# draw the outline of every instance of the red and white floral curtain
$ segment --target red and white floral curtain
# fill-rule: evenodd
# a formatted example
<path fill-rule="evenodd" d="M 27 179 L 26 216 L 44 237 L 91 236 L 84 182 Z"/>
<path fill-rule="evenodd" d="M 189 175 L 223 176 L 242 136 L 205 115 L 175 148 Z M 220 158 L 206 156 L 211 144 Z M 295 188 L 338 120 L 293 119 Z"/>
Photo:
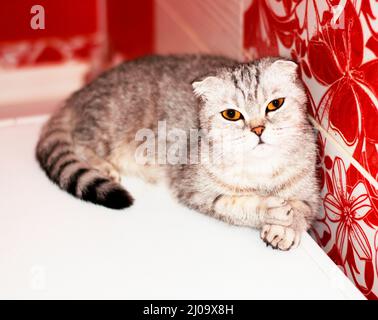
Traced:
<path fill-rule="evenodd" d="M 244 31 L 244 53 L 247 58 L 253 58 L 269 55 L 290 57 L 299 63 L 302 78 L 307 87 L 310 98 L 309 110 L 319 131 L 319 177 L 321 182 L 323 203 L 320 217 L 312 232 L 313 236 L 335 262 L 367 297 L 373 299 L 378 299 L 378 106 L 378 3 L 374 0 L 342 0 L 338 1 L 294 0 L 254 0 L 245 12 Z"/>

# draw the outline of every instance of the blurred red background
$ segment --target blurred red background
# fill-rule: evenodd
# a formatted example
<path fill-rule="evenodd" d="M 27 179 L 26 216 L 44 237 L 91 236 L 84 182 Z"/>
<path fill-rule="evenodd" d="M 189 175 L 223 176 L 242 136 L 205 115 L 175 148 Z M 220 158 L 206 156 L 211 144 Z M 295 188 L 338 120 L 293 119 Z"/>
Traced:
<path fill-rule="evenodd" d="M 61 62 L 67 59 L 89 59 L 97 55 L 99 51 L 106 54 L 103 58 L 111 59 L 113 55 L 119 54 L 127 58 L 133 58 L 153 51 L 153 0 L 132 1 L 112 0 L 108 1 L 98 0 L 60 0 L 56 1 L 46 0 L 37 1 L 31 0 L 3 1 L 0 13 L 0 66 L 5 68 L 35 65 L 49 63 Z M 30 23 L 32 17 L 31 8 L 37 4 L 43 6 L 45 13 L 45 29 L 35 30 L 31 28 Z"/>

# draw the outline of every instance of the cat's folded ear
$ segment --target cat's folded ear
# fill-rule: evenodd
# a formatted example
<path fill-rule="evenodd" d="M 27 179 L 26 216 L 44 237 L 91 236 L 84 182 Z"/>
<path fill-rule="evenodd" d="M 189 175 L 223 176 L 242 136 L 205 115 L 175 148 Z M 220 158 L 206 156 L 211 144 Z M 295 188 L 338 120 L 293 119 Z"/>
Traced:
<path fill-rule="evenodd" d="M 290 75 L 296 78 L 298 74 L 298 64 L 295 62 L 291 60 L 281 59 L 279 59 L 274 62 L 273 61 L 272 67 L 278 69 L 278 71 L 285 72 Z"/>
<path fill-rule="evenodd" d="M 210 96 L 216 94 L 217 91 L 222 88 L 222 80 L 214 76 L 209 76 L 204 78 L 195 80 L 192 83 L 193 91 L 196 96 L 199 97 L 206 99 Z"/>

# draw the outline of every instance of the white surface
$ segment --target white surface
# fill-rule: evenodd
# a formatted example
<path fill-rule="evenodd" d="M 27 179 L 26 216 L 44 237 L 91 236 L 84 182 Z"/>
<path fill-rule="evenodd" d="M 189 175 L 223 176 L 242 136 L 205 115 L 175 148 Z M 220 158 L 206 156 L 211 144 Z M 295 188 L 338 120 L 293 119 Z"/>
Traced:
<path fill-rule="evenodd" d="M 113 211 L 78 200 L 60 190 L 48 180 L 34 159 L 34 148 L 40 126 L 40 119 L 31 118 L 0 123 L 0 298 L 74 298 L 213 299 L 310 299 L 364 299 L 359 292 L 306 233 L 298 250 L 283 252 L 266 247 L 260 239 L 257 231 L 231 226 L 185 208 L 175 203 L 164 186 L 150 186 L 138 180 L 124 179 L 126 185 L 137 201 L 132 208 L 122 211 Z"/>
<path fill-rule="evenodd" d="M 3 106 L 16 105 L 22 103 L 29 103 L 33 101 L 50 101 L 59 100 L 68 96 L 74 91 L 80 88 L 83 84 L 84 78 L 89 69 L 89 64 L 83 62 L 74 61 L 56 65 L 52 64 L 38 67 L 26 67 L 18 69 L 12 69 L 8 70 L 4 69 L 0 69 L 0 113 Z M 22 88 L 22 94 L 20 94 L 20 88 Z"/>

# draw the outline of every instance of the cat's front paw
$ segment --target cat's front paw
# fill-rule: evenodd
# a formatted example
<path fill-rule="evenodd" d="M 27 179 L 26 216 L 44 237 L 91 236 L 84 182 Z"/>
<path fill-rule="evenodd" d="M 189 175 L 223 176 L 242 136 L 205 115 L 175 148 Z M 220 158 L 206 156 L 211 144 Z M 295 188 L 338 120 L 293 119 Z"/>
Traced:
<path fill-rule="evenodd" d="M 292 206 L 286 201 L 280 198 L 274 197 L 269 197 L 265 199 L 265 203 L 266 211 L 264 215 L 263 220 L 264 224 L 276 225 L 289 226 L 293 223 L 294 216 L 294 212 Z"/>
<path fill-rule="evenodd" d="M 274 249 L 278 249 L 286 251 L 293 248 L 296 248 L 299 244 L 301 236 L 301 233 L 293 229 L 293 228 L 280 225 L 265 224 L 262 228 L 260 236 L 263 241 L 268 245 L 269 245 Z"/>

